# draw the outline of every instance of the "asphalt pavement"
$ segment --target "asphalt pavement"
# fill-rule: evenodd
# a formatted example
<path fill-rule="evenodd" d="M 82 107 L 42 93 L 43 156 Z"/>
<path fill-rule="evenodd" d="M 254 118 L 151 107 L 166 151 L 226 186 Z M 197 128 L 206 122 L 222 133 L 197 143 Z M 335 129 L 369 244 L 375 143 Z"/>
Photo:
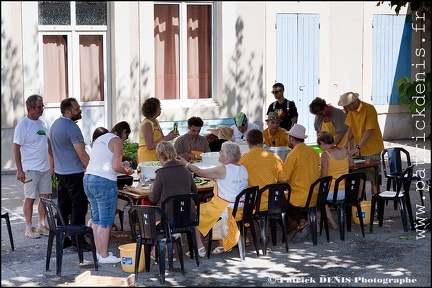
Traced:
<path fill-rule="evenodd" d="M 185 275 L 181 274 L 179 262 L 174 262 L 174 270 L 166 270 L 166 285 L 161 285 L 158 281 L 158 266 L 152 263 L 150 272 L 140 272 L 136 280 L 136 286 L 194 286 L 283 287 L 288 286 L 311 287 L 374 287 L 378 286 L 399 287 L 431 287 L 431 234 L 418 222 L 418 228 L 405 233 L 402 227 L 399 210 L 393 210 L 393 203 L 389 203 L 384 212 L 384 226 L 379 228 L 375 220 L 373 233 L 369 233 L 369 225 L 366 226 L 366 236 L 362 237 L 359 224 L 352 224 L 352 232 L 345 232 L 345 241 L 340 240 L 338 230 L 330 230 L 330 242 L 326 241 L 325 235 L 318 236 L 318 246 L 313 246 L 310 234 L 303 243 L 295 244 L 289 241 L 289 252 L 285 252 L 285 245 L 280 241 L 282 232 L 278 231 L 278 243 L 274 247 L 270 242 L 266 256 L 256 255 L 253 243 L 246 250 L 246 260 L 242 262 L 236 247 L 230 252 L 214 255 L 209 258 L 200 258 L 200 264 L 198 268 L 195 261 L 185 256 Z M 15 252 L 11 248 L 5 221 L 1 222 L 1 287 L 30 286 L 46 287 L 61 286 L 74 286 L 75 277 L 89 270 L 92 275 L 126 278 L 131 274 L 124 272 L 119 264 L 100 264 L 98 271 L 95 271 L 90 252 L 84 252 L 85 263 L 79 265 L 77 253 L 69 249 L 64 249 L 62 276 L 56 276 L 55 248 L 52 253 L 49 272 L 45 269 L 47 238 L 31 239 L 24 236 L 25 224 L 22 210 L 23 194 L 22 186 L 16 179 L 14 174 L 4 172 L 1 177 L 2 214 L 7 211 L 10 215 L 15 245 Z M 418 148 L 424 146 L 412 140 L 396 141 L 385 142 L 386 147 L 393 146 L 400 146 L 410 150 L 412 161 L 414 157 L 425 161 L 417 161 L 416 169 L 424 169 L 425 179 L 431 179 L 430 162 L 430 139 L 426 150 Z M 431 218 L 430 193 L 425 191 L 425 205 L 421 206 L 419 193 L 415 191 L 415 183 L 411 185 L 412 209 L 417 220 Z M 132 242 L 126 212 L 124 231 L 113 231 L 111 235 L 110 249 L 116 256 L 120 256 L 118 246 Z M 114 281 L 108 280 L 105 286 L 113 285 Z M 37 217 L 34 213 L 33 220 L 37 224 Z M 119 224 L 119 219 L 116 215 L 116 223 Z M 189 249 L 184 245 L 184 252 Z M 337 220 L 335 210 L 333 216 Z M 214 241 L 213 248 L 217 246 Z"/>

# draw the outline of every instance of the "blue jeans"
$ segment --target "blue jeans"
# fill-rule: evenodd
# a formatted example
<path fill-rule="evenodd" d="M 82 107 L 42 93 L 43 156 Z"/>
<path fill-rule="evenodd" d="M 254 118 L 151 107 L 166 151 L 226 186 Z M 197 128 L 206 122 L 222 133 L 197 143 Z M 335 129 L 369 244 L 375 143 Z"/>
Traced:
<path fill-rule="evenodd" d="M 118 193 L 117 182 L 98 176 L 90 174 L 84 174 L 84 189 L 90 203 L 91 207 L 92 223 L 97 224 L 105 228 L 109 226 L 111 227 L 113 226 L 117 205 L 117 199 Z"/>

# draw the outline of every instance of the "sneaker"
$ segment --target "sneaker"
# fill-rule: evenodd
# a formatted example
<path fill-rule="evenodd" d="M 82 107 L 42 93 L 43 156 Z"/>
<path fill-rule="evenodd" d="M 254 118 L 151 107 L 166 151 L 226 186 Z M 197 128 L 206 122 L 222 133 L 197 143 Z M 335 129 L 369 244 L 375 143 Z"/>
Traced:
<path fill-rule="evenodd" d="M 100 256 L 99 257 L 98 261 L 100 262 L 98 263 L 105 264 L 115 264 L 120 262 L 121 261 L 120 258 L 117 257 L 113 255 L 109 255 L 109 256 L 105 258 Z"/>
<path fill-rule="evenodd" d="M 46 226 L 40 226 L 42 227 L 38 227 L 36 230 L 36 232 L 40 234 L 40 235 L 49 236 L 50 231 L 48 227 Z"/>
<path fill-rule="evenodd" d="M 40 232 L 39 234 L 33 226 L 31 229 L 26 231 L 25 233 L 25 237 L 26 236 L 33 239 L 40 238 Z"/>
<path fill-rule="evenodd" d="M 97 260 L 99 260 L 100 256 L 100 254 L 98 253 L 96 253 Z M 108 255 L 111 256 L 114 254 L 112 252 L 108 252 Z"/>

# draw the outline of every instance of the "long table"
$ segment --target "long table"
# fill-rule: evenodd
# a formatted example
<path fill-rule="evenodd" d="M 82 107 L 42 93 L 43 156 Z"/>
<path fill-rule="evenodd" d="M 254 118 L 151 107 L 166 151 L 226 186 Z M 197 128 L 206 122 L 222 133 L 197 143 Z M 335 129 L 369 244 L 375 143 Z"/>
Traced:
<path fill-rule="evenodd" d="M 137 186 L 129 186 L 122 189 L 118 189 L 118 198 L 128 201 L 132 205 L 136 205 L 141 203 L 141 200 L 147 200 L 149 195 L 150 191 L 149 187 L 139 187 Z M 198 191 L 197 197 L 199 197 L 201 201 L 205 202 L 206 199 L 212 197 L 213 195 L 214 181 L 210 180 L 209 182 L 203 185 L 197 185 Z"/>

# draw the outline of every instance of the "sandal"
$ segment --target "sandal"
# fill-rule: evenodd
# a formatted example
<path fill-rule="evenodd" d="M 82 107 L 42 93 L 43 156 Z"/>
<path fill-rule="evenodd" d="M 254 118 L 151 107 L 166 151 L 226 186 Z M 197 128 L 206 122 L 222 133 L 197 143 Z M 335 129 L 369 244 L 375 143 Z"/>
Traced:
<path fill-rule="evenodd" d="M 223 250 L 225 249 L 221 246 L 219 246 L 215 248 L 212 252 L 212 254 L 221 254 L 225 252 L 230 252 L 233 250 L 231 249 L 230 249 L 226 251 Z"/>
<path fill-rule="evenodd" d="M 204 258 L 205 257 L 207 252 L 206 251 L 206 250 L 204 246 L 198 249 L 198 253 L 201 258 Z M 190 257 L 190 251 L 186 251 L 188 252 L 185 252 L 185 255 L 189 257 Z"/>

